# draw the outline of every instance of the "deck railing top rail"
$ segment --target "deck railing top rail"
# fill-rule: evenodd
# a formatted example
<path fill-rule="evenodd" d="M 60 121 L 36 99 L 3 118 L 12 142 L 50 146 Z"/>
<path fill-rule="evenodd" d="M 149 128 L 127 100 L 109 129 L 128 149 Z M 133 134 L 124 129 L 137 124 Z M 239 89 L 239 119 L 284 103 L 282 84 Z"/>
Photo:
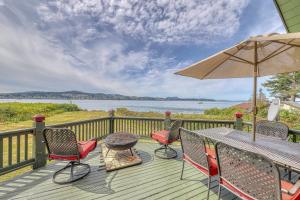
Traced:
<path fill-rule="evenodd" d="M 23 129 L 19 129 L 11 130 L 0 132 L 0 137 L 4 137 L 13 136 L 21 134 L 25 132 L 28 132 L 33 133 L 35 130 L 35 128 L 25 128 Z"/>
<path fill-rule="evenodd" d="M 68 122 L 56 124 L 52 124 L 47 126 L 48 127 L 58 128 L 61 127 L 72 126 L 76 125 L 81 124 L 92 122 L 102 120 L 110 119 L 110 117 L 98 117 L 100 118 L 96 118 L 85 120 L 76 121 L 72 122 Z"/>

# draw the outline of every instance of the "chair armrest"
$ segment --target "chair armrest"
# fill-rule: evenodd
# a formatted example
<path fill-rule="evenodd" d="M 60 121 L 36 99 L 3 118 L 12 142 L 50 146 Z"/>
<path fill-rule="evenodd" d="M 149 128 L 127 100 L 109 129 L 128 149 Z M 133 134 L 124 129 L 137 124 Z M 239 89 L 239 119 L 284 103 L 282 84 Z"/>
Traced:
<path fill-rule="evenodd" d="M 300 180 L 298 180 L 293 186 L 290 190 L 282 189 L 280 190 L 283 192 L 290 195 L 294 195 L 298 190 L 300 187 Z"/>

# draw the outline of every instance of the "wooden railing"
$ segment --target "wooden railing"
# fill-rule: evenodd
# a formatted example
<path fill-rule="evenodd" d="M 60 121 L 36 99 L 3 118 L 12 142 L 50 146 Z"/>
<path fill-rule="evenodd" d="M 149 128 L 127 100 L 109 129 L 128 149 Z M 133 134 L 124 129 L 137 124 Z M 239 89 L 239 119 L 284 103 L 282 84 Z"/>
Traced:
<path fill-rule="evenodd" d="M 140 136 L 150 137 L 151 133 L 156 130 L 160 130 L 164 129 L 166 123 L 164 118 L 151 118 L 131 117 L 114 117 L 114 128 L 112 132 L 128 132 L 139 135 Z M 190 130 L 197 130 L 209 128 L 223 127 L 234 128 L 234 122 L 236 121 L 216 120 L 215 121 L 209 120 L 192 120 L 184 119 L 183 122 L 183 127 Z M 171 122 L 175 120 L 173 119 L 172 118 Z"/>
<path fill-rule="evenodd" d="M 25 129 L 10 131 L 8 131 L 0 133 L 0 175 L 25 166 L 31 165 L 35 162 L 35 158 L 32 154 L 33 150 L 32 148 L 33 142 L 33 136 L 35 133 L 35 128 L 28 128 L 30 129 Z"/>
<path fill-rule="evenodd" d="M 234 128 L 234 125 L 235 121 L 223 120 L 190 120 L 186 119 L 184 120 L 183 121 L 183 128 L 190 130 L 199 130 L 203 129 L 212 128 L 223 127 Z"/>
<path fill-rule="evenodd" d="M 161 130 L 169 126 L 171 122 L 175 120 L 170 118 L 170 116 L 166 116 L 166 118 L 153 118 L 131 117 L 115 117 L 112 113 L 109 117 L 99 118 L 74 122 L 45 126 L 43 121 L 36 120 L 33 128 L 9 131 L 4 132 L 0 132 L 0 175 L 7 173 L 25 166 L 32 165 L 35 169 L 46 164 L 46 157 L 45 146 L 42 142 L 42 131 L 45 127 L 68 128 L 75 132 L 78 140 L 88 140 L 94 138 L 100 139 L 111 133 L 120 132 L 129 132 L 144 137 L 150 137 L 151 133 L 156 130 Z M 249 132 L 251 131 L 252 123 L 242 122 L 242 118 L 235 121 L 221 120 L 193 120 L 183 119 L 183 127 L 190 130 L 196 130 L 219 127 L 237 128 L 242 129 Z M 291 140 L 295 142 L 300 140 L 300 131 L 294 130 L 290 130 Z"/>
<path fill-rule="evenodd" d="M 52 125 L 46 127 L 59 128 L 66 128 L 70 129 L 76 134 L 76 138 L 81 141 L 89 140 L 90 139 L 95 138 L 99 139 L 109 134 L 110 132 L 110 119 L 112 118 L 106 117 L 104 118 L 99 118 L 74 122 L 59 124 Z"/>
<path fill-rule="evenodd" d="M 114 117 L 114 128 L 111 132 L 128 132 L 139 135 L 139 136 L 150 137 L 150 135 L 153 131 L 158 130 L 162 130 L 164 127 L 164 119 L 162 118 L 147 118 L 127 117 Z"/>

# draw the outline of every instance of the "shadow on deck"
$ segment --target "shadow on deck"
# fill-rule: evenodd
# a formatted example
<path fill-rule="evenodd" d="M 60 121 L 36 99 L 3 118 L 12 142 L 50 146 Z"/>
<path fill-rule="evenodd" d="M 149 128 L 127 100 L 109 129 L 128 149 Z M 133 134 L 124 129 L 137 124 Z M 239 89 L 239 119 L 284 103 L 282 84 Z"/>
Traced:
<path fill-rule="evenodd" d="M 106 172 L 104 168 L 104 164 L 101 158 L 100 146 L 89 155 L 83 162 L 91 164 L 91 172 L 87 177 L 72 184 L 64 185 L 57 185 L 52 182 L 52 174 L 66 164 L 62 162 L 58 162 L 50 164 L 43 168 L 24 174 L 6 182 L 0 183 L 0 199 L 7 199 L 77 199 L 125 199 L 164 199 L 206 199 L 207 191 L 207 178 L 195 169 L 187 165 L 184 174 L 184 180 L 179 180 L 182 162 L 180 161 L 181 155 L 176 159 L 165 160 L 154 157 L 153 151 L 158 145 L 151 143 L 145 143 L 140 142 L 135 146 L 143 160 L 143 164 L 111 172 Z M 218 190 L 217 180 L 213 180 L 213 188 L 210 194 L 210 199 L 217 199 L 217 188 Z M 222 189 L 222 199 L 237 199 L 232 193 Z M 180 152 L 179 148 L 176 149 Z"/>

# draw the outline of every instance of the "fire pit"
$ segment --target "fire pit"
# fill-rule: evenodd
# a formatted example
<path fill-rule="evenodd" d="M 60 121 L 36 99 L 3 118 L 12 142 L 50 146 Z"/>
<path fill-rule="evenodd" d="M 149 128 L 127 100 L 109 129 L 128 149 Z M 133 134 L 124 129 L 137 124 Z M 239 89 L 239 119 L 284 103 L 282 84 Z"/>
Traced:
<path fill-rule="evenodd" d="M 111 150 L 121 151 L 129 149 L 133 157 L 133 153 L 131 148 L 137 143 L 138 139 L 139 138 L 135 135 L 128 133 L 124 132 L 120 132 L 118 133 L 114 133 L 107 136 L 104 140 L 104 142 L 108 150 L 106 154 L 107 157 L 108 152 Z"/>

